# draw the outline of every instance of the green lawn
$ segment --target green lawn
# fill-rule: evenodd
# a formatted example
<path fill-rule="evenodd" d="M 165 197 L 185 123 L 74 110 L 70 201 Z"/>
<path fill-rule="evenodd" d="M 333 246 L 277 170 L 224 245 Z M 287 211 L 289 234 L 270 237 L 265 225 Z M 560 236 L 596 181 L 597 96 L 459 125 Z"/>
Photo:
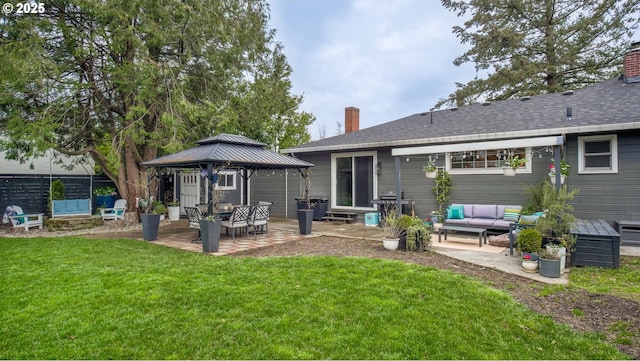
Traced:
<path fill-rule="evenodd" d="M 400 262 L 371 259 L 321 257 L 261 258 L 212 257 L 131 240 L 96 240 L 69 237 L 32 239 L 0 239 L 0 359 L 510 359 L 615 359 L 628 358 L 596 335 L 580 335 L 518 304 L 507 295 L 464 276 Z"/>
<path fill-rule="evenodd" d="M 593 267 L 572 267 L 570 274 L 570 278 L 571 286 L 585 289 L 591 292 L 604 293 L 640 302 L 640 257 L 626 257 L 622 256 L 620 259 L 620 267 L 616 269 Z"/>

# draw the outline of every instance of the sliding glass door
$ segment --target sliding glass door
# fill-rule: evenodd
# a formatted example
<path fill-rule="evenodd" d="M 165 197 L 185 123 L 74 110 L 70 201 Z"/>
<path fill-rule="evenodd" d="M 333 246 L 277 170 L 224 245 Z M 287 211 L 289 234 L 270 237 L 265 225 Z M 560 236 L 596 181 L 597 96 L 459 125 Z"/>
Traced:
<path fill-rule="evenodd" d="M 375 167 L 376 157 L 374 152 L 361 153 L 335 154 L 332 157 L 332 181 L 333 207 L 350 208 L 373 208 L 371 201 L 375 198 Z"/>

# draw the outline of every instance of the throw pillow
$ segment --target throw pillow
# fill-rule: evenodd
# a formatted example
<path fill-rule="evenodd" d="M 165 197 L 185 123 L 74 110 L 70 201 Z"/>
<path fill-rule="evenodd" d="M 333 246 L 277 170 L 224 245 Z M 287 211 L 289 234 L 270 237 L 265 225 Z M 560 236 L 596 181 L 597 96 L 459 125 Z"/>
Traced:
<path fill-rule="evenodd" d="M 520 213 L 521 211 L 520 209 L 512 208 L 505 208 L 503 219 L 504 221 L 517 222 L 520 217 Z"/>
<path fill-rule="evenodd" d="M 18 213 L 20 214 L 16 214 L 16 219 L 15 217 L 17 224 L 21 224 L 24 223 L 26 217 L 21 217 L 19 216 L 23 216 L 26 214 L 22 213 Z"/>
<path fill-rule="evenodd" d="M 455 206 L 451 205 L 447 210 L 447 219 L 464 219 L 464 206 Z"/>
<path fill-rule="evenodd" d="M 520 218 L 520 222 L 518 223 L 523 224 L 532 225 L 536 224 L 539 217 L 540 216 L 532 215 L 524 215 Z"/>

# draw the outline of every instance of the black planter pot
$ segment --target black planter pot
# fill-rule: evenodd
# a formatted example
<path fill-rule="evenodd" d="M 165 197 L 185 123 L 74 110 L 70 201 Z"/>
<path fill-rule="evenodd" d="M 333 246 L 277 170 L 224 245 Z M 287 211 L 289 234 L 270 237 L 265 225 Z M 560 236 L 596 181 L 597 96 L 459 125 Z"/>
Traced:
<path fill-rule="evenodd" d="M 406 239 L 406 234 L 404 231 L 400 236 L 399 240 L 399 244 L 398 249 L 401 250 L 406 251 L 407 242 Z"/>
<path fill-rule="evenodd" d="M 300 234 L 305 235 L 310 234 L 312 230 L 312 223 L 313 219 L 314 211 L 313 209 L 298 209 L 297 212 L 299 227 Z"/>
<path fill-rule="evenodd" d="M 153 241 L 157 239 L 160 219 L 160 214 L 140 214 L 143 231 L 143 239 L 146 241 Z"/>
<path fill-rule="evenodd" d="M 211 253 L 218 252 L 219 248 L 220 235 L 221 227 L 221 220 L 199 220 L 200 228 L 200 232 L 202 241 L 203 253 Z"/>
<path fill-rule="evenodd" d="M 561 274 L 561 260 L 539 258 L 539 274 L 545 277 L 555 278 L 559 278 Z"/>

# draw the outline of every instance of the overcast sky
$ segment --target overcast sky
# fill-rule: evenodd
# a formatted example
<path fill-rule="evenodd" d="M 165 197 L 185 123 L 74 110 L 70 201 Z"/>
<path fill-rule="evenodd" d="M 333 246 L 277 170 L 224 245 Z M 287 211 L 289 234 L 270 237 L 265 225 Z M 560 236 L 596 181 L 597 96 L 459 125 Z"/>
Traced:
<path fill-rule="evenodd" d="M 456 82 L 466 83 L 475 76 L 474 65 L 453 66 L 452 61 L 467 50 L 452 33 L 451 26 L 462 25 L 462 20 L 442 7 L 439 0 L 268 0 L 271 11 L 270 27 L 277 30 L 276 40 L 284 44 L 284 52 L 293 70 L 291 78 L 294 94 L 305 96 L 301 109 L 314 114 L 317 118 L 309 130 L 313 139 L 319 139 L 321 128 L 326 129 L 326 137 L 338 134 L 338 122 L 344 124 L 344 107 L 354 106 L 360 109 L 360 129 L 429 110 L 440 99 L 446 97 L 454 91 Z"/>

